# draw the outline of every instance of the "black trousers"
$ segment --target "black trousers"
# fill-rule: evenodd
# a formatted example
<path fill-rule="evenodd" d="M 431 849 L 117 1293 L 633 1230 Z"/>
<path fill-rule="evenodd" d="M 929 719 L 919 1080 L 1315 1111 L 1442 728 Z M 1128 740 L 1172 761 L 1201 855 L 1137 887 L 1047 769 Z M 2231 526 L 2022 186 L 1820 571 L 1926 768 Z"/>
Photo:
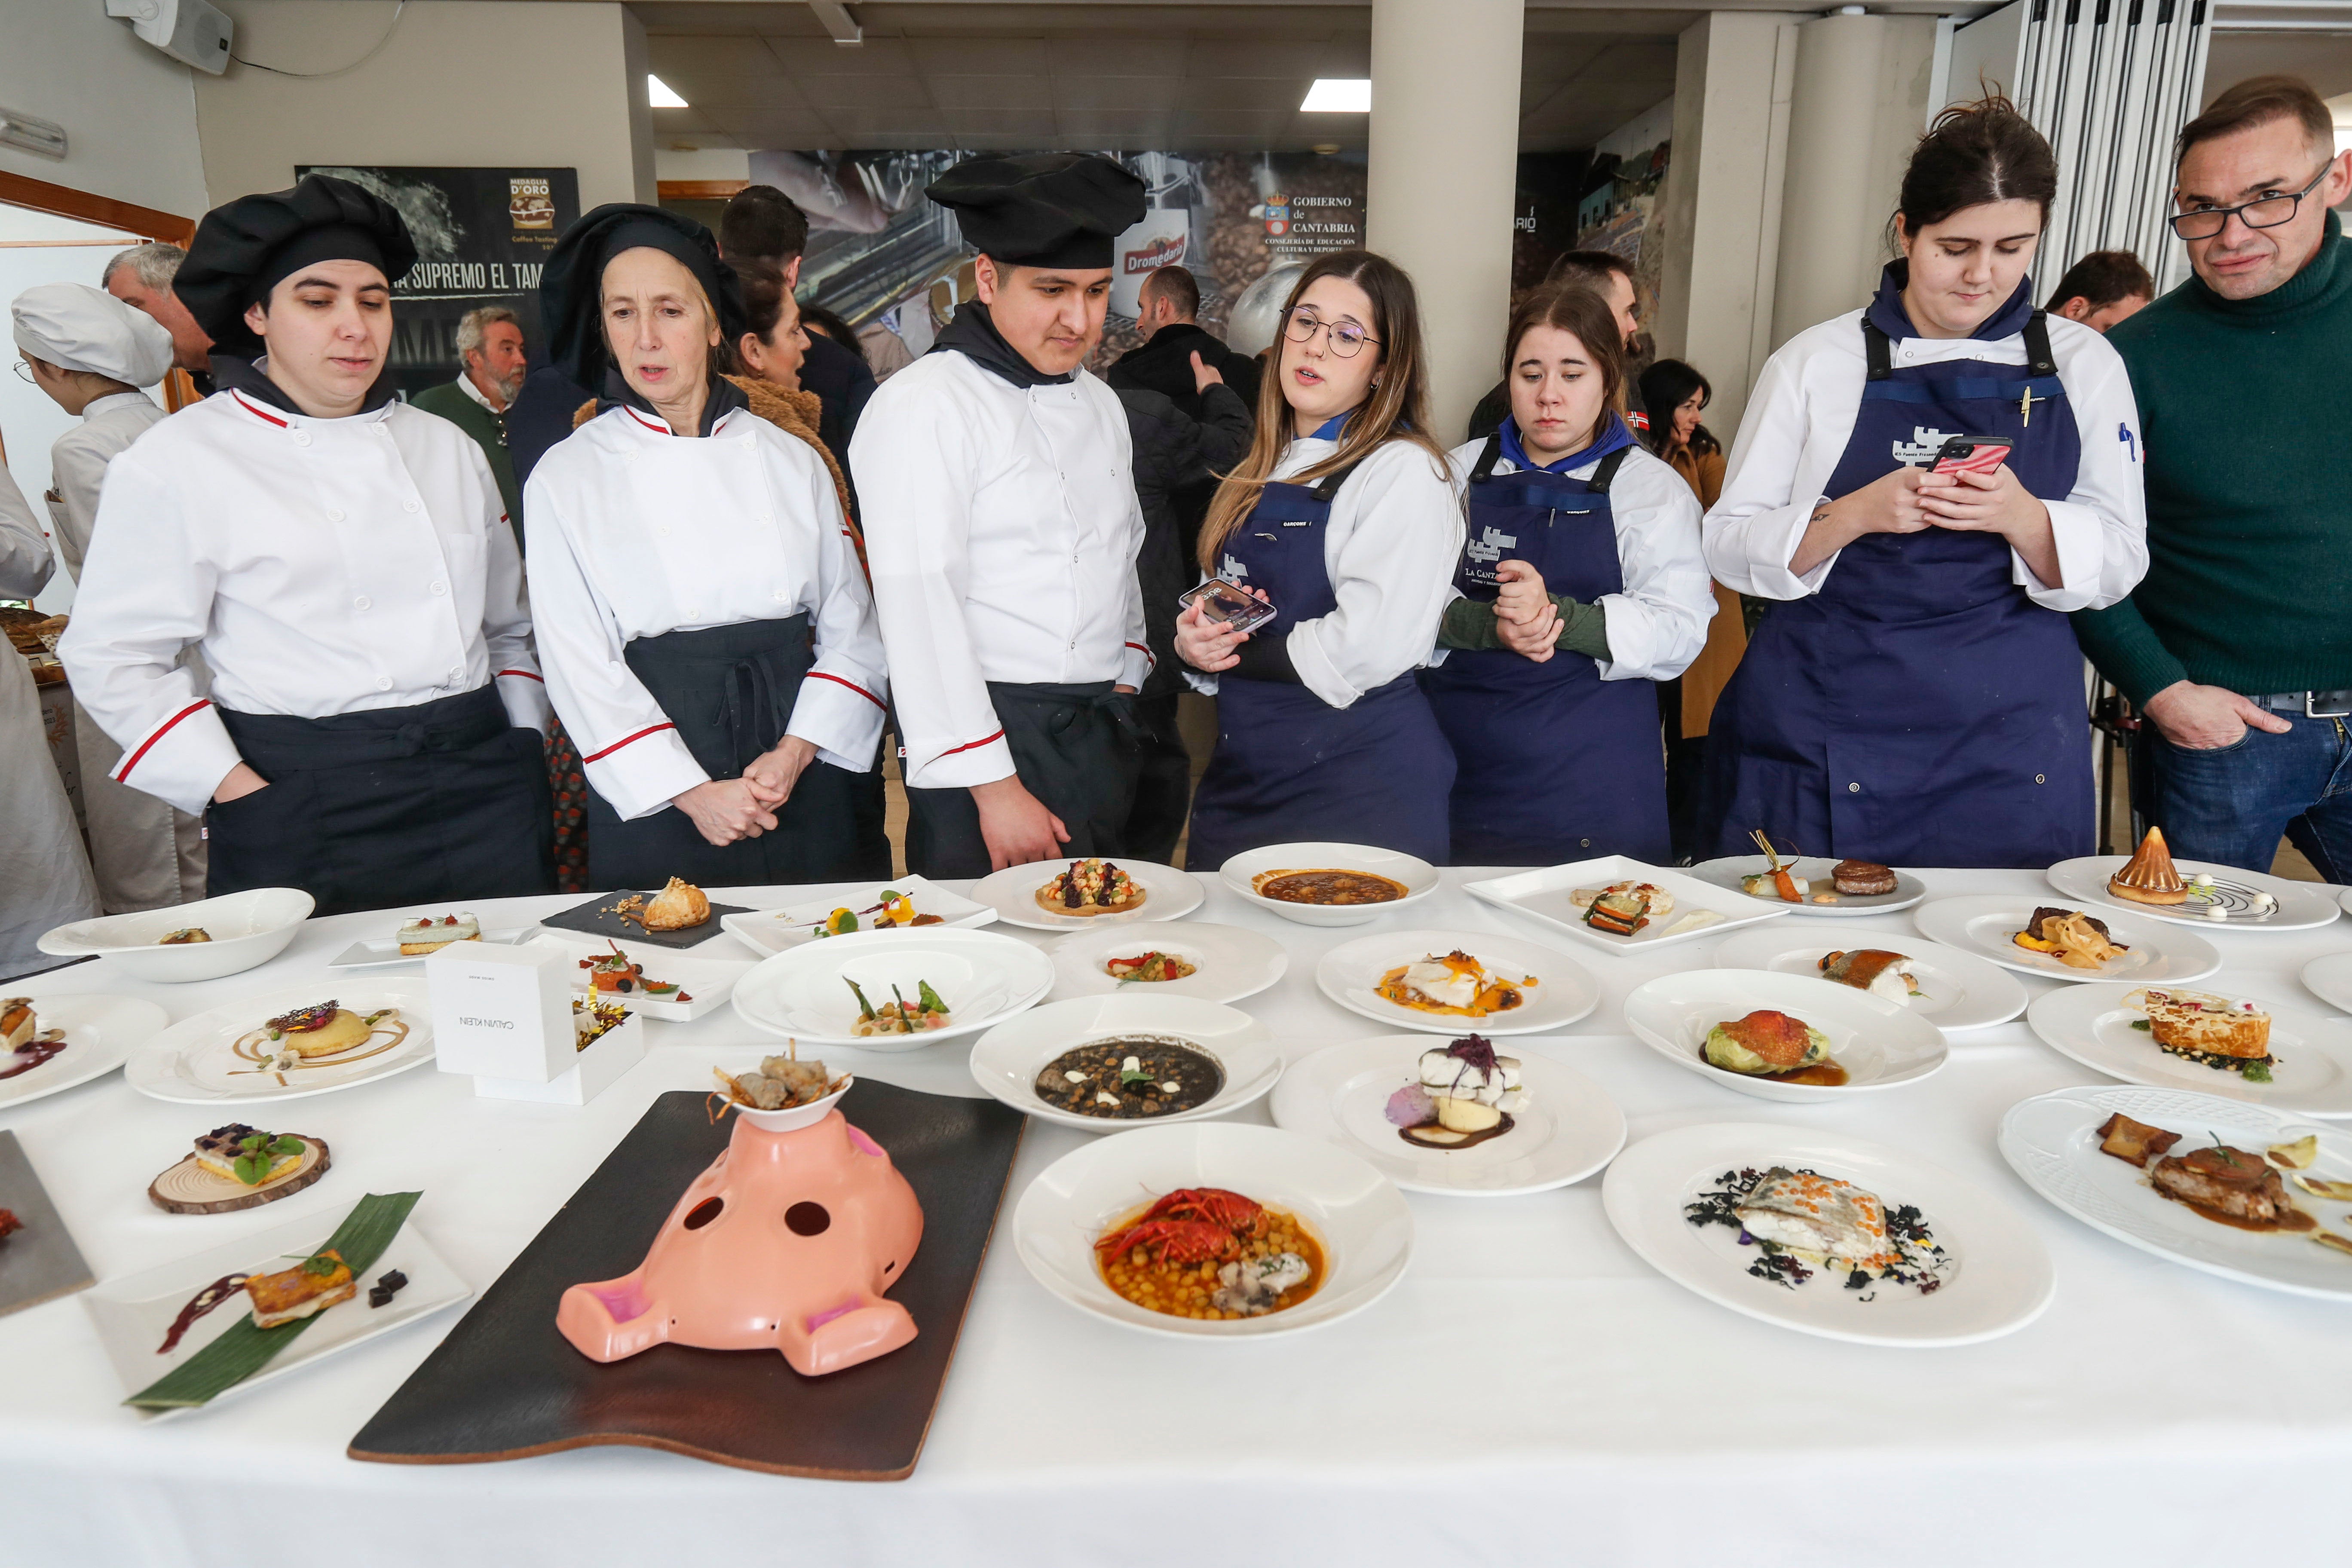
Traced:
<path fill-rule="evenodd" d="M 382 908 L 446 910 L 469 900 L 555 892 L 552 803 L 539 731 L 513 725 L 493 688 L 422 704 L 310 720 L 217 710 L 243 759 L 269 782 L 268 787 L 205 812 L 209 850 L 207 893 L 215 896 L 257 887 L 297 887 L 312 894 L 320 915 Z"/>
<path fill-rule="evenodd" d="M 1158 697 L 1134 699 L 1139 740 L 1139 773 L 1133 805 L 1126 828 L 1126 855 L 1140 860 L 1171 863 L 1189 813 L 1192 779 L 1192 759 L 1177 721 L 1178 695 L 1172 692 Z"/>
<path fill-rule="evenodd" d="M 987 684 L 1022 784 L 1061 821 L 1071 837 L 1063 848 L 1069 857 L 1124 857 L 1142 755 L 1131 697 L 1115 692 L 1111 681 L 1069 685 Z M 907 860 L 909 872 L 937 879 L 983 878 L 991 872 L 990 856 L 969 788 L 910 788 Z"/>

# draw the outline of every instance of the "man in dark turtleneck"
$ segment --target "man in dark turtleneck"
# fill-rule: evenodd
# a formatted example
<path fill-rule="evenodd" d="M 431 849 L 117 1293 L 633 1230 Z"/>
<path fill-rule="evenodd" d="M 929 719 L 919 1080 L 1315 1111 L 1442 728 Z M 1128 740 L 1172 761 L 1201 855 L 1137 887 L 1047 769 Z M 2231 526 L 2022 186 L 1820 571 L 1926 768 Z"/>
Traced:
<path fill-rule="evenodd" d="M 2352 196 L 2352 154 L 2336 153 L 2331 111 L 2305 82 L 2275 75 L 2246 80 L 2223 94 L 2179 135 L 2173 223 L 2196 276 L 2108 333 L 2128 369 L 2146 432 L 2149 573 L 2126 601 L 2073 617 L 2083 648 L 2145 716 L 2134 770 L 2138 807 L 2180 857 L 2268 871 L 2284 832 L 2331 883 L 2352 879 L 2352 453 L 2342 437 L 2352 418 L 2344 367 L 2352 363 L 2352 253 L 2330 208 Z"/>

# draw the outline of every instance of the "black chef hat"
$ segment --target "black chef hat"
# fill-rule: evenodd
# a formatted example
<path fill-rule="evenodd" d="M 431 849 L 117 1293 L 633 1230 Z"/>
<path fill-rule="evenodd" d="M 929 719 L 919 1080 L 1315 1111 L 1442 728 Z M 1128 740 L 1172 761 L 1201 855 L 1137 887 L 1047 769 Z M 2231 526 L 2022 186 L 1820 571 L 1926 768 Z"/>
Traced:
<path fill-rule="evenodd" d="M 981 252 L 1006 265 L 1092 268 L 1111 267 L 1115 237 L 1142 218 L 1148 207 L 1145 182 L 1111 159 L 1097 154 L 1051 153 L 978 158 L 958 163 L 926 188 L 929 199 L 956 212 L 963 238 Z"/>
<path fill-rule="evenodd" d="M 414 265 L 417 253 L 404 220 L 392 205 L 352 182 L 314 173 L 289 190 L 251 195 L 213 209 L 202 220 L 172 287 L 218 353 L 252 359 L 263 352 L 262 341 L 244 324 L 248 305 L 267 300 L 274 284 L 313 262 L 347 259 L 365 261 L 396 282 Z"/>
<path fill-rule="evenodd" d="M 724 345 L 731 345 L 751 329 L 736 273 L 720 259 L 716 239 L 707 228 L 691 219 L 655 206 L 634 204 L 606 204 L 585 214 L 562 235 L 551 253 L 541 280 L 541 325 L 551 361 L 577 385 L 592 390 L 602 387 L 610 361 L 602 321 L 600 280 L 612 257 L 640 246 L 658 249 L 678 260 L 693 274 L 717 314 Z"/>

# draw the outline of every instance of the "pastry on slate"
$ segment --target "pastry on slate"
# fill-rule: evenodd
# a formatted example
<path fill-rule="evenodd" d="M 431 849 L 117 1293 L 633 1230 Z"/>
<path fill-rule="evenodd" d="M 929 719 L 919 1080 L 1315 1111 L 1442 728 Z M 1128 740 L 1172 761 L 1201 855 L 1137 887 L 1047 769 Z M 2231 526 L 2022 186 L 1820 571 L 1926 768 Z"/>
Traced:
<path fill-rule="evenodd" d="M 2152 905 L 2179 905 L 2187 900 L 2186 885 L 2174 866 L 2160 828 L 2151 825 L 2132 858 L 2108 879 L 2108 891 L 2117 898 Z"/>
<path fill-rule="evenodd" d="M 708 899 L 699 888 L 673 876 L 663 889 L 645 904 L 640 921 L 647 931 L 668 931 L 687 929 L 700 925 L 709 918 L 710 908 Z"/>

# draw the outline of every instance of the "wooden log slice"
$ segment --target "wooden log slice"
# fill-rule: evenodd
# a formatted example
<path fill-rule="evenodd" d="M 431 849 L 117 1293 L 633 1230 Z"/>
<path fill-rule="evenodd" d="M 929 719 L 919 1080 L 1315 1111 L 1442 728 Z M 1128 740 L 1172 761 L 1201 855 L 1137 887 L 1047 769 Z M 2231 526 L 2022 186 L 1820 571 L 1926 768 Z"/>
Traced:
<path fill-rule="evenodd" d="M 176 1214 L 219 1214 L 257 1207 L 303 1190 L 327 1173 L 331 1165 L 329 1146 L 321 1140 L 309 1135 L 289 1134 L 302 1139 L 306 1150 L 294 1167 L 279 1176 L 255 1187 L 203 1169 L 193 1153 L 157 1177 L 147 1194 L 159 1208 Z"/>

